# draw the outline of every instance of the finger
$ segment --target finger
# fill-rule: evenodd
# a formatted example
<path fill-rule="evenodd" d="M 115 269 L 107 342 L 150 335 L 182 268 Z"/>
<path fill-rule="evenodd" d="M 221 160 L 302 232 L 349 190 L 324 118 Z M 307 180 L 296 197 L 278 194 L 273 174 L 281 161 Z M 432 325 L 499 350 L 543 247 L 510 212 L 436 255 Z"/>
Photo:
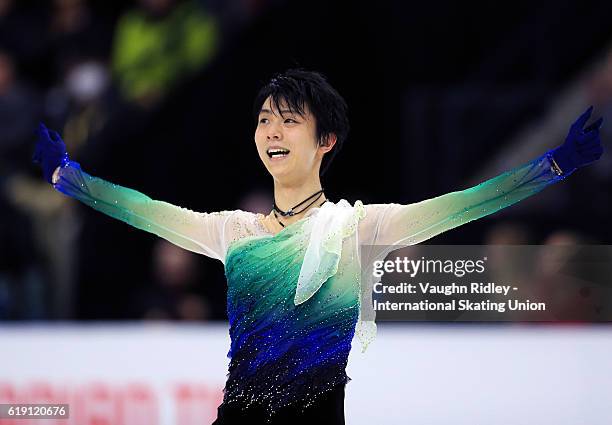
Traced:
<path fill-rule="evenodd" d="M 50 134 L 52 139 L 54 142 L 58 142 L 61 141 L 61 137 L 60 137 L 59 133 L 53 130 L 49 130 L 49 134 Z"/>
<path fill-rule="evenodd" d="M 593 130 L 585 134 L 583 134 L 578 137 L 577 136 L 578 144 L 579 148 L 590 144 L 595 140 L 599 139 L 600 137 L 598 130 Z"/>
<path fill-rule="evenodd" d="M 598 130 L 601 128 L 603 121 L 603 117 L 600 117 L 599 119 L 584 129 L 584 132 L 587 133 L 594 130 Z"/>
<path fill-rule="evenodd" d="M 590 117 L 594 106 L 590 106 L 574 123 L 572 126 L 572 128 L 581 130 L 584 126 Z"/>
<path fill-rule="evenodd" d="M 38 131 L 39 135 L 44 136 L 48 134 L 48 130 L 46 126 L 41 122 L 39 122 Z"/>

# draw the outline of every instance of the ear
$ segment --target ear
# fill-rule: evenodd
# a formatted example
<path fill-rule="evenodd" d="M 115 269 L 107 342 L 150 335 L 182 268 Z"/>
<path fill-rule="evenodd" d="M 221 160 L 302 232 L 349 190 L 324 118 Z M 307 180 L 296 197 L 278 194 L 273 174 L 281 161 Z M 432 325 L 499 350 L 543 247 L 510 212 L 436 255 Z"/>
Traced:
<path fill-rule="evenodd" d="M 326 153 L 332 150 L 335 144 L 336 144 L 337 138 L 336 134 L 332 133 L 331 133 L 323 140 L 323 144 L 318 147 L 319 151 L 323 153 Z"/>

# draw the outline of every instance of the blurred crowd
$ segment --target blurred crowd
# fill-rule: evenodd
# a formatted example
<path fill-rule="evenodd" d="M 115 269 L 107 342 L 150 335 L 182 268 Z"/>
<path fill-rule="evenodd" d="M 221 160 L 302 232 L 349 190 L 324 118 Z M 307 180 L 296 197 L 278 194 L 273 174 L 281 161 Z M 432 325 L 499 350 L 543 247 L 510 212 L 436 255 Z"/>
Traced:
<path fill-rule="evenodd" d="M 458 306 L 459 300 L 468 300 L 474 303 L 487 302 L 503 305 L 503 310 L 488 309 L 391 311 L 382 309 L 378 321 L 414 320 L 418 321 L 531 322 L 586 323 L 609 322 L 612 317 L 612 288 L 609 283 L 612 272 L 612 248 L 608 245 L 600 245 L 597 240 L 573 230 L 561 229 L 547 233 L 543 237 L 528 224 L 513 220 L 500 221 L 488 229 L 480 245 L 442 246 L 430 246 L 423 244 L 402 248 L 391 253 L 388 259 L 402 263 L 404 259 L 413 260 L 438 261 L 446 266 L 444 270 L 437 269 L 434 262 L 428 272 L 423 267 L 414 276 L 411 268 L 395 270 L 385 273 L 381 279 L 383 286 L 393 286 L 411 284 L 416 288 L 414 295 L 389 295 L 380 290 L 372 296 L 379 302 L 414 302 L 447 303 L 454 299 Z M 459 285 L 467 288 L 467 292 L 462 293 L 440 294 L 435 292 L 424 295 L 418 288 L 420 283 L 433 285 Z M 511 289 L 507 295 L 501 292 L 481 294 L 471 291 L 472 283 L 501 287 L 507 284 Z M 465 273 L 452 275 L 447 263 L 464 264 L 468 261 L 482 261 L 482 270 L 473 267 Z M 545 309 L 524 309 L 510 310 L 507 303 L 511 302 L 544 303 Z"/>
<path fill-rule="evenodd" d="M 173 134 L 181 119 L 183 95 L 212 63 L 228 39 L 270 2 L 248 0 L 232 2 L 185 0 L 142 0 L 130 2 L 110 2 L 81 0 L 27 1 L 0 0 L 0 319 L 145 318 L 199 320 L 224 317 L 223 288 L 219 285 L 202 285 L 203 280 L 222 281 L 218 273 L 207 277 L 201 261 L 161 240 L 133 246 L 135 267 L 123 263 L 131 261 L 123 257 L 130 244 L 120 233 L 126 230 L 99 221 L 80 206 L 68 201 L 48 187 L 31 162 L 37 122 L 41 121 L 60 132 L 72 159 L 84 163 L 85 170 L 125 184 L 144 189 L 155 187 L 159 194 L 181 197 L 189 188 L 173 190 L 178 177 L 168 175 L 181 170 L 160 163 L 160 158 L 179 158 L 185 152 L 153 152 L 151 145 L 172 141 L 180 142 L 182 135 Z M 167 125 L 152 125 L 164 116 Z M 103 249 L 109 246 L 117 247 L 110 254 Z M 170 109 L 179 109 L 175 114 L 167 114 Z"/>
<path fill-rule="evenodd" d="M 367 148 L 380 129 L 372 127 L 372 105 L 385 96 L 382 80 L 370 71 L 379 65 L 364 54 L 380 48 L 362 23 L 370 20 L 368 1 L 349 8 L 320 1 L 309 8 L 280 0 L 139 0 L 120 2 L 85 0 L 0 0 L 0 320 L 98 320 L 102 319 L 205 320 L 225 318 L 225 290 L 222 266 L 153 237 L 133 235 L 137 232 L 51 190 L 31 161 L 39 120 L 61 133 L 72 159 L 78 161 L 88 173 L 143 192 L 149 196 L 203 212 L 234 208 L 258 212 L 270 212 L 270 184 L 263 173 L 246 177 L 254 165 L 255 150 L 231 156 L 235 181 L 220 183 L 218 176 L 229 168 L 218 158 L 228 158 L 228 150 L 240 146 L 227 141 L 230 127 L 245 141 L 252 140 L 249 105 L 259 82 L 273 72 L 302 63 L 294 63 L 298 46 L 306 66 L 325 72 L 352 106 L 352 152 L 364 152 L 362 160 L 372 157 Z M 399 202 L 398 193 L 433 194 L 427 185 L 421 156 L 412 156 L 414 180 L 395 165 L 399 155 L 388 155 L 389 166 L 379 170 L 382 174 L 396 170 L 391 181 L 399 184 L 382 186 L 372 175 L 338 172 L 334 176 L 345 197 L 358 196 L 368 202 Z M 574 241 L 606 242 L 563 227 L 528 238 L 528 222 L 512 228 L 504 216 L 488 223 L 486 232 L 474 225 L 480 243 L 551 243 L 564 235 Z M 587 97 L 601 110 L 612 111 L 612 52 L 604 65 L 589 77 Z M 393 107 L 399 117 L 400 98 L 410 84 L 403 81 L 403 90 L 391 83 L 394 97 L 382 109 Z M 601 215 L 609 210 L 609 191 L 594 194 Z M 609 185 L 612 167 L 599 168 L 599 181 Z M 611 140 L 610 125 L 604 124 L 602 139 Z M 362 75 L 380 83 L 364 88 Z M 389 152 L 401 151 L 399 134 L 396 139 Z M 434 171 L 448 188 L 449 175 Z M 342 18 L 351 31 L 334 28 Z M 343 158 L 354 159 L 358 155 L 349 151 Z M 341 170 L 351 169 L 346 159 Z M 336 68 L 324 68 L 334 60 Z M 454 159 L 453 149 L 444 153 Z"/>

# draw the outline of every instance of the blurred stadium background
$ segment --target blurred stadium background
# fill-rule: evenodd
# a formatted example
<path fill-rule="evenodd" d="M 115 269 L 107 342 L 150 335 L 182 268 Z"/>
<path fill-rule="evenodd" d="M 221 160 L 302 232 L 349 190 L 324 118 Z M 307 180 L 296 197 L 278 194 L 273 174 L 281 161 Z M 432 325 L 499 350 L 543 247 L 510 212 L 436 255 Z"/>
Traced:
<path fill-rule="evenodd" d="M 251 103 L 259 85 L 275 72 L 298 66 L 323 72 L 349 103 L 352 128 L 349 139 L 322 183 L 333 200 L 410 203 L 469 186 L 525 162 L 560 144 L 574 118 L 590 104 L 605 120 L 601 137 L 608 151 L 597 164 L 581 170 L 566 181 L 504 211 L 435 238 L 434 244 L 609 244 L 612 234 L 609 221 L 612 211 L 612 3 L 604 1 L 493 2 L 476 6 L 458 2 L 231 0 L 141 0 L 137 1 L 69 0 L 0 0 L 0 342 L 0 401 L 54 399 L 63 393 L 84 394 L 78 424 L 198 423 L 218 405 L 226 364 L 225 287 L 222 264 L 181 250 L 160 239 L 117 222 L 53 191 L 31 162 L 38 120 L 61 132 L 72 156 L 88 173 L 198 212 L 239 209 L 263 212 L 271 209 L 271 182 L 255 153 Z M 612 378 L 612 369 L 599 354 L 611 348 L 608 326 L 569 328 L 459 328 L 474 353 L 471 358 L 447 326 L 407 326 L 402 329 L 383 326 L 378 346 L 356 363 L 347 392 L 347 423 L 365 422 L 390 411 L 389 399 L 405 394 L 394 406 L 410 423 L 609 423 L 610 414 L 599 409 L 612 398 L 602 378 Z M 406 381 L 386 389 L 389 375 L 372 376 L 363 362 L 388 365 L 387 356 L 402 356 L 397 366 Z M 492 385 L 492 369 L 482 371 L 484 357 L 515 358 L 500 368 L 513 385 L 503 388 Z M 461 355 L 447 360 L 467 374 L 457 377 L 448 364 L 409 375 L 416 361 L 444 361 L 443 353 L 457 349 Z M 109 414 L 115 406 L 140 406 L 141 412 L 150 408 L 151 393 L 160 414 L 154 419 L 133 413 Z M 158 388 L 175 380 L 184 384 L 182 395 L 193 404 L 186 408 Z M 443 387 L 451 380 L 457 394 L 431 388 L 418 392 L 426 378 Z M 171 416 L 174 410 L 197 412 L 193 418 Z M 465 411 L 459 406 L 473 396 Z"/>

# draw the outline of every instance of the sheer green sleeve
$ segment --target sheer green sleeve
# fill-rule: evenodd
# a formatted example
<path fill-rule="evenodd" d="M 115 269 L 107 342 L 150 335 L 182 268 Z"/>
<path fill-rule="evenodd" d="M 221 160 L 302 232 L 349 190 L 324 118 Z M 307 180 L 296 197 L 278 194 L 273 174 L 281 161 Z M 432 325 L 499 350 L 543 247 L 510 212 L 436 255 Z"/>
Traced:
<path fill-rule="evenodd" d="M 82 170 L 78 163 L 72 161 L 59 169 L 59 177 L 53 184 L 55 189 L 84 203 L 97 210 L 137 228 L 157 235 L 185 249 L 224 261 L 226 247 L 224 232 L 225 225 L 232 212 L 227 211 L 215 213 L 201 213 L 160 201 L 154 200 L 142 193 L 89 175 Z"/>
<path fill-rule="evenodd" d="M 549 156 L 546 154 L 532 161 L 465 190 L 453 192 L 420 202 L 406 205 L 394 204 L 372 204 L 366 206 L 367 216 L 360 231 L 363 235 L 360 242 L 364 244 L 379 245 L 394 245 L 405 246 L 420 243 L 448 230 L 498 211 L 537 193 L 549 185 L 565 178 L 557 172 Z"/>

